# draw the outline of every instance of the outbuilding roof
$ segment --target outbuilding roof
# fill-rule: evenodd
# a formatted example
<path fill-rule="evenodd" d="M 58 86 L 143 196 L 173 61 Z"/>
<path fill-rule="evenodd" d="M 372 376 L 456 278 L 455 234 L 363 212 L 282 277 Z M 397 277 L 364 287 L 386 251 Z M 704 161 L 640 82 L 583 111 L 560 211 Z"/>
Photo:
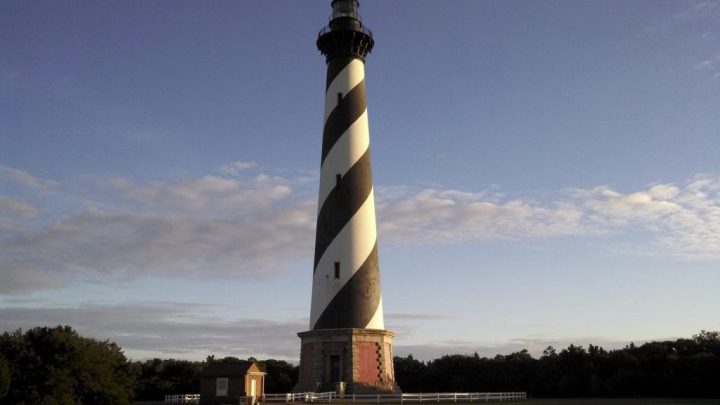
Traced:
<path fill-rule="evenodd" d="M 237 361 L 214 361 L 208 364 L 201 374 L 204 377 L 236 377 L 245 376 L 250 371 L 259 371 L 254 362 L 243 360 Z M 249 369 L 253 368 L 253 370 Z"/>

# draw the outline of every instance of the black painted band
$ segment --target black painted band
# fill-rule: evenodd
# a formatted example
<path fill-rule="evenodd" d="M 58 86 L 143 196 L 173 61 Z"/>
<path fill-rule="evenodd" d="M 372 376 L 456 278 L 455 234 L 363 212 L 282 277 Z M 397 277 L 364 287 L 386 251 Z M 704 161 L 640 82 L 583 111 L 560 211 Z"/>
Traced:
<path fill-rule="evenodd" d="M 317 222 L 314 267 L 315 271 L 318 263 L 330 244 L 365 202 L 372 191 L 372 179 L 370 153 L 369 147 L 356 163 L 341 177 L 340 181 L 325 200 L 318 214 Z"/>
<path fill-rule="evenodd" d="M 332 60 L 328 65 L 327 72 L 326 87 L 326 91 L 335 79 L 342 71 L 346 67 L 356 58 L 352 57 L 337 57 Z"/>
<path fill-rule="evenodd" d="M 363 264 L 340 290 L 326 307 L 316 322 L 312 329 L 357 328 L 365 328 L 376 312 L 380 303 L 381 291 L 378 265 L 377 244 L 376 244 Z"/>
<path fill-rule="evenodd" d="M 322 158 L 321 162 L 325 162 L 324 161 L 332 147 L 345 132 L 367 109 L 366 102 L 365 85 L 365 81 L 361 80 L 348 94 L 344 96 L 340 102 L 328 117 L 325 123 L 323 133 Z"/>

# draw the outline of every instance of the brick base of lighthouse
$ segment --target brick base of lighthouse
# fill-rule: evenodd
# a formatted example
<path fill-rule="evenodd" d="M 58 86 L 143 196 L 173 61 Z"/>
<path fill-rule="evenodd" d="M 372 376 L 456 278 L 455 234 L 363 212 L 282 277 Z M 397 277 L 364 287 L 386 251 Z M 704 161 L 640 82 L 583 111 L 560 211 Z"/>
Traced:
<path fill-rule="evenodd" d="M 336 391 L 339 382 L 345 382 L 345 394 L 398 393 L 400 389 L 395 382 L 393 365 L 392 340 L 394 333 L 385 330 L 369 329 L 321 329 L 298 333 L 301 340 L 301 353 L 298 383 L 295 388 L 295 392 L 328 391 Z"/>

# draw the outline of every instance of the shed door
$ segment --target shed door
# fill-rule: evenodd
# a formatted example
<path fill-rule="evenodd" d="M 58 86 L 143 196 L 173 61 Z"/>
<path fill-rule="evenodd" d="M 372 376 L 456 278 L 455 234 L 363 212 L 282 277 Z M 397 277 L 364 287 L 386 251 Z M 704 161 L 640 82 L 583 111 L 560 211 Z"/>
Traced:
<path fill-rule="evenodd" d="M 216 383 L 216 396 L 227 396 L 228 386 L 228 378 L 217 378 Z"/>
<path fill-rule="evenodd" d="M 256 380 L 253 378 L 251 378 L 250 385 L 250 391 L 249 395 L 252 396 L 256 396 Z"/>

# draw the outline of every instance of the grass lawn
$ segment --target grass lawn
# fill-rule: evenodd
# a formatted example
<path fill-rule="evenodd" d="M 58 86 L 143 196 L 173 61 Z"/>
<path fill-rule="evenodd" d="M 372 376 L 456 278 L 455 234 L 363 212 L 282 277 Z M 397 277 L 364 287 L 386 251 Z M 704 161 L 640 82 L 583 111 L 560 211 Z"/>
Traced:
<path fill-rule="evenodd" d="M 629 399 L 617 398 L 609 399 L 601 398 L 597 399 L 531 399 L 516 401 L 492 401 L 486 402 L 482 401 L 464 402 L 451 402 L 441 401 L 439 405 L 470 405 L 493 404 L 504 404 L 508 405 L 512 404 L 521 405 L 572 405 L 576 404 L 581 405 L 652 405 L 656 404 L 663 405 L 679 404 L 692 405 L 720 405 L 720 399 L 638 399 Z M 333 405 L 372 405 L 372 403 L 353 402 L 341 402 L 332 402 Z M 436 403 L 429 401 L 421 404 L 424 405 L 431 405 Z M 312 405 L 322 405 L 324 402 L 317 402 Z M 408 403 L 406 405 L 413 405 L 421 403 Z M 399 402 L 391 405 L 399 405 Z M 296 405 L 304 403 L 297 402 Z M 280 403 L 271 403 L 278 404 L 283 405 Z"/>
<path fill-rule="evenodd" d="M 720 404 L 720 399 L 628 399 L 616 398 L 614 399 L 530 399 L 522 401 L 516 401 L 510 402 L 506 401 L 501 403 L 508 404 L 521 404 L 544 405 L 569 405 L 573 404 L 584 405 L 622 405 L 626 404 L 631 405 L 676 404 L 701 405 Z"/>

